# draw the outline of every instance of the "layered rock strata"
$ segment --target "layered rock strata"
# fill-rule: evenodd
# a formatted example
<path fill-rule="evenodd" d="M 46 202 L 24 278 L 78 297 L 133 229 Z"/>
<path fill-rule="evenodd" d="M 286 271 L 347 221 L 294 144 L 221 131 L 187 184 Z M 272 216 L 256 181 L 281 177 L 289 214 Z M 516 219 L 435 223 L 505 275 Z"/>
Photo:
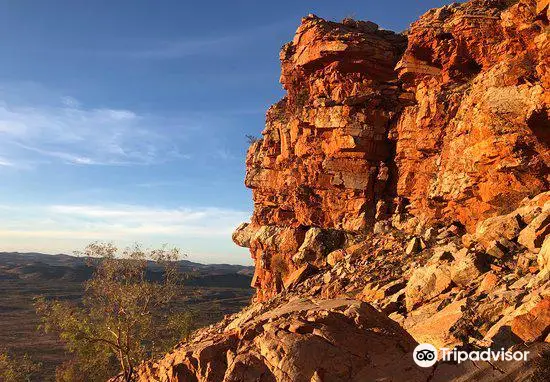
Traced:
<path fill-rule="evenodd" d="M 550 138 L 550 92 L 550 36 L 548 30 L 547 8 L 537 1 L 480 0 L 448 6 L 430 11 L 413 24 L 408 34 L 408 47 L 396 69 L 413 102 L 402 111 L 390 137 L 396 142 L 395 162 L 398 169 L 398 194 L 410 200 L 410 212 L 433 221 L 458 221 L 472 230 L 480 219 L 511 211 L 525 197 L 531 197 L 548 189 L 550 156 L 548 145 Z"/>
<path fill-rule="evenodd" d="M 388 198 L 389 161 L 392 155 L 392 144 L 387 138 L 390 122 L 396 115 L 395 111 L 398 106 L 400 90 L 394 68 L 406 47 L 406 38 L 392 32 L 379 30 L 374 23 L 348 20 L 341 24 L 327 21 L 311 15 L 303 19 L 292 42 L 285 45 L 280 54 L 282 66 L 281 82 L 287 93 L 286 97 L 269 109 L 265 128 L 260 139 L 250 147 L 246 160 L 247 172 L 245 184 L 253 190 L 254 211 L 245 241 L 236 239 L 237 244 L 249 246 L 256 263 L 256 274 L 252 285 L 258 289 L 259 300 L 280 292 L 292 273 L 308 264 L 318 267 L 324 265 L 324 257 L 333 249 L 343 245 L 345 231 L 362 231 L 374 223 L 377 201 Z"/>
<path fill-rule="evenodd" d="M 523 198 L 533 196 L 548 189 L 550 156 L 548 145 L 550 138 L 549 54 L 550 46 L 546 5 L 539 1 L 478 0 L 431 10 L 415 22 L 405 36 L 381 30 L 374 23 L 346 20 L 342 23 L 329 22 L 314 16 L 305 17 L 292 42 L 284 46 L 281 52 L 281 81 L 288 94 L 268 111 L 266 127 L 261 138 L 250 147 L 246 160 L 247 170 L 245 184 L 253 190 L 254 212 L 250 224 L 239 227 L 234 240 L 240 245 L 249 247 L 256 264 L 256 272 L 253 283 L 259 300 L 271 297 L 292 282 L 293 273 L 308 271 L 308 265 L 318 268 L 325 265 L 327 255 L 350 240 L 350 235 L 392 225 L 400 229 L 399 221 L 388 222 L 389 217 L 410 213 L 416 218 L 408 227 L 456 222 L 472 233 L 480 220 L 512 211 Z"/>

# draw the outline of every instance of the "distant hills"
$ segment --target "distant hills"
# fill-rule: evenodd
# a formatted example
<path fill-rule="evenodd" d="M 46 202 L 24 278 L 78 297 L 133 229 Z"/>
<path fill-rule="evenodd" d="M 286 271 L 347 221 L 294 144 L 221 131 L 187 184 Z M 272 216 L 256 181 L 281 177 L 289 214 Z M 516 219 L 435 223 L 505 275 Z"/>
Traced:
<path fill-rule="evenodd" d="M 0 252 L 0 280 L 19 279 L 23 280 L 50 281 L 59 280 L 75 282 L 81 282 L 90 278 L 94 269 L 87 264 L 86 258 L 61 254 L 53 255 L 38 253 Z M 249 288 L 254 268 L 250 266 L 223 264 L 203 264 L 185 260 L 178 261 L 181 272 L 187 274 L 186 284 L 195 286 L 243 288 Z M 150 268 L 150 278 L 157 278 L 160 274 L 160 270 L 152 264 Z"/>

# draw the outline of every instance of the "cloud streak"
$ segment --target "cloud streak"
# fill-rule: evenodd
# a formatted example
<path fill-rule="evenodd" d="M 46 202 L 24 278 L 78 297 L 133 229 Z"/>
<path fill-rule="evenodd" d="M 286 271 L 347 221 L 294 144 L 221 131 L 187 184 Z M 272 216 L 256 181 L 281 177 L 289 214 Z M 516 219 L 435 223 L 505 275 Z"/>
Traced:
<path fill-rule="evenodd" d="M 7 212 L 13 217 L 8 221 L 0 222 L 1 229 L 5 232 L 20 233 L 32 236 L 51 229 L 52 225 L 56 227 L 55 231 L 64 232 L 72 232 L 73 235 L 81 233 L 93 233 L 92 236 L 103 235 L 111 237 L 124 237 L 130 234 L 157 235 L 163 234 L 168 236 L 175 235 L 179 237 L 199 236 L 204 237 L 217 237 L 230 235 L 235 226 L 241 222 L 248 219 L 249 211 L 241 211 L 215 207 L 195 208 L 185 207 L 168 209 L 134 205 L 113 204 L 115 205 L 59 205 L 37 206 L 0 206 L 0 211 Z"/>
<path fill-rule="evenodd" d="M 0 157 L 0 166 L 7 167 L 12 167 L 15 165 L 12 163 L 8 160 L 4 158 Z"/>
<path fill-rule="evenodd" d="M 58 106 L 23 106 L 13 105 L 5 101 L 0 101 L 0 148 L 5 153 L 10 153 L 11 157 L 0 158 L 0 166 L 14 165 L 26 160 L 37 158 L 77 165 L 145 165 L 165 162 L 171 160 L 188 158 L 188 155 L 181 153 L 177 143 L 173 138 L 165 136 L 161 130 L 170 122 L 162 118 L 149 115 L 142 115 L 130 110 L 106 108 L 85 108 L 76 99 L 64 96 Z"/>
<path fill-rule="evenodd" d="M 203 261 L 219 261 L 227 258 L 227 253 L 238 253 L 242 256 L 231 260 L 242 263 L 248 263 L 246 251 L 238 249 L 231 241 L 231 232 L 240 222 L 248 220 L 251 212 L 212 207 L 198 208 L 187 207 L 175 208 L 160 208 L 147 206 L 115 204 L 101 205 L 83 205 L 9 206 L 0 206 L 0 212 L 11 216 L 10 221 L 0 221 L 0 237 L 3 243 L 1 250 L 9 250 L 13 248 L 21 251 L 38 249 L 42 251 L 69 253 L 95 240 L 110 241 L 125 244 L 137 241 L 149 245 L 157 246 L 166 243 L 179 246 L 193 258 Z"/>

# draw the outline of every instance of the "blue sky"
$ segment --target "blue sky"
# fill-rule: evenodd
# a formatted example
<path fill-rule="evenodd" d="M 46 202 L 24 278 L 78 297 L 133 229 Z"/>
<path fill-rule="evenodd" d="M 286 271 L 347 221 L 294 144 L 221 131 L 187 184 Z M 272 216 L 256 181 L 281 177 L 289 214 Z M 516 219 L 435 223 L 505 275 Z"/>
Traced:
<path fill-rule="evenodd" d="M 94 240 L 110 240 L 123 244 L 135 241 L 154 246 L 164 243 L 180 246 L 192 261 L 251 264 L 247 250 L 233 245 L 230 236 L 235 225 L 248 219 L 252 210 L 251 193 L 243 186 L 246 134 L 260 135 L 266 109 L 284 94 L 279 83 L 279 47 L 291 39 L 301 17 L 311 13 L 335 21 L 347 16 L 376 22 L 383 28 L 401 31 L 426 10 L 443 5 L 446 1 L 372 1 L 330 0 L 230 1 L 52 0 L 48 1 L 0 0 L 0 209 L 0 251 L 71 252 Z"/>

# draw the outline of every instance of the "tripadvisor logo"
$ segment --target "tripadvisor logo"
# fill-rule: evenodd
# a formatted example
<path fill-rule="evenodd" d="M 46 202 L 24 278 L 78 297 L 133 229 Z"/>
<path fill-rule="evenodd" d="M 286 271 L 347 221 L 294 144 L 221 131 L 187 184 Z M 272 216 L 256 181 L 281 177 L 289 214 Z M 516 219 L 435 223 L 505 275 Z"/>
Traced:
<path fill-rule="evenodd" d="M 421 367 L 430 367 L 434 365 L 437 361 L 437 356 L 438 350 L 432 345 L 427 343 L 423 343 L 418 345 L 415 349 L 413 353 L 413 358 L 416 364 Z"/>
<path fill-rule="evenodd" d="M 512 351 L 502 348 L 499 350 L 495 350 L 488 348 L 483 350 L 467 351 L 459 350 L 456 348 L 453 349 L 445 348 L 436 349 L 432 344 L 422 343 L 417 346 L 414 350 L 413 355 L 414 362 L 421 367 L 432 367 L 438 360 L 438 354 L 441 354 L 441 360 L 455 362 L 459 364 L 468 360 L 473 361 L 527 361 L 528 359 L 529 351 Z"/>

